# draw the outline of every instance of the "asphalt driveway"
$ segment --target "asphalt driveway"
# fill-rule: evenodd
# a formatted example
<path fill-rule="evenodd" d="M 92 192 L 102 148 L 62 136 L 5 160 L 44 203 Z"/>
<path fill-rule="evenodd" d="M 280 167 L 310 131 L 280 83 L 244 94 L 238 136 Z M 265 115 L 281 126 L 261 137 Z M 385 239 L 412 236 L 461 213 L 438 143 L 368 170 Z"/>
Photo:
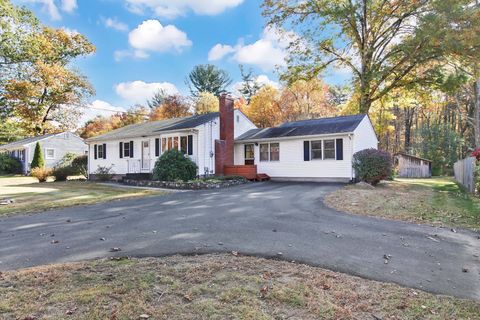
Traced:
<path fill-rule="evenodd" d="M 28 215 L 0 219 L 0 271 L 46 264 L 114 256 L 159 256 L 181 253 L 231 252 L 293 260 L 372 279 L 391 282 L 432 292 L 480 300 L 480 241 L 478 232 L 445 229 L 345 214 L 325 207 L 322 202 L 322 196 L 340 186 L 332 184 L 294 183 L 272 183 L 251 184 L 222 190 L 173 193 L 166 196 L 118 201 L 83 207 L 76 207 Z M 118 248 L 122 251 L 112 252 L 111 248 Z"/>

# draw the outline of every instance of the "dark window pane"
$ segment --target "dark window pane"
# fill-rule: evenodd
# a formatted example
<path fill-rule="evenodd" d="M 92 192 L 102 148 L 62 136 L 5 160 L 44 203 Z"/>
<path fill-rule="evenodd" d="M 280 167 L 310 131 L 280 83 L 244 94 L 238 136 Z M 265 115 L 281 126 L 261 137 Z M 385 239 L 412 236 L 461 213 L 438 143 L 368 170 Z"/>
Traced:
<path fill-rule="evenodd" d="M 270 146 L 270 161 L 279 161 L 279 143 L 271 143 Z"/>
<path fill-rule="evenodd" d="M 322 151 L 320 150 L 312 150 L 312 159 L 322 159 Z"/>
<path fill-rule="evenodd" d="M 249 144 L 245 145 L 245 159 L 252 160 L 250 159 L 254 159 L 254 145 L 252 144 Z"/>
<path fill-rule="evenodd" d="M 260 144 L 260 161 L 269 161 L 269 145 L 267 144 Z"/>
<path fill-rule="evenodd" d="M 324 143 L 324 159 L 335 159 L 335 140 L 325 140 Z"/>
<path fill-rule="evenodd" d="M 187 152 L 187 136 L 182 136 L 181 138 L 180 136 L 181 151 L 186 154 Z"/>

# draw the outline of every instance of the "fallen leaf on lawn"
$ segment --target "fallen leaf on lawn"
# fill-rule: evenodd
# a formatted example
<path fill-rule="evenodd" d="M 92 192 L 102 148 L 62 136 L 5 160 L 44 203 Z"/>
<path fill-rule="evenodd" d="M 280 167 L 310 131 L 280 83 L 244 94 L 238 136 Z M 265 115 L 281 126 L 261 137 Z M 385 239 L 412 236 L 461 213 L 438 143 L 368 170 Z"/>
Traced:
<path fill-rule="evenodd" d="M 147 314 L 142 314 L 138 317 L 141 319 L 147 319 L 151 317 Z"/>
<path fill-rule="evenodd" d="M 191 295 L 192 294 L 186 294 L 182 297 L 189 302 L 191 302 L 193 299 Z"/>
<path fill-rule="evenodd" d="M 266 285 L 264 285 L 261 289 L 260 291 L 262 299 L 263 298 L 264 298 L 268 292 L 268 286 Z"/>
<path fill-rule="evenodd" d="M 238 252 L 236 251 L 232 251 L 231 253 L 233 254 L 231 255 L 238 256 Z"/>

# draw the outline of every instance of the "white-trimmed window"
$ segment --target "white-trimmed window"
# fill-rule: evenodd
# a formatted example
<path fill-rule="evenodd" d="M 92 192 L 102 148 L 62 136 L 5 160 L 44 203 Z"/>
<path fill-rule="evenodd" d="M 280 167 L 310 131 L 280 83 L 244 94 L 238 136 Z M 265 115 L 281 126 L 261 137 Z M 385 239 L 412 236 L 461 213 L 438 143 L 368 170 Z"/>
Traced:
<path fill-rule="evenodd" d="M 100 145 L 97 145 L 97 158 L 102 159 L 104 158 L 103 154 L 104 155 L 103 145 L 102 144 L 98 144 Z"/>
<path fill-rule="evenodd" d="M 279 161 L 280 159 L 280 148 L 279 143 L 263 143 L 259 145 L 260 150 L 260 160 L 261 162 L 268 161 Z"/>
<path fill-rule="evenodd" d="M 131 157 L 130 146 L 130 142 L 124 142 L 123 145 L 123 156 L 126 157 Z"/>
<path fill-rule="evenodd" d="M 55 149 L 51 148 L 46 148 L 45 151 L 45 159 L 50 160 L 56 159 L 55 158 Z"/>
<path fill-rule="evenodd" d="M 326 160 L 334 160 L 336 159 L 336 155 L 335 140 L 331 139 L 332 140 L 323 140 L 324 154 L 323 159 Z"/>
<path fill-rule="evenodd" d="M 323 159 L 322 144 L 322 140 L 314 140 L 316 141 L 311 141 L 311 159 L 313 160 L 317 159 L 319 160 Z"/>
<path fill-rule="evenodd" d="M 310 142 L 311 152 L 311 160 L 335 160 L 336 158 L 336 143 L 335 139 L 328 139 L 326 140 L 314 140 Z"/>

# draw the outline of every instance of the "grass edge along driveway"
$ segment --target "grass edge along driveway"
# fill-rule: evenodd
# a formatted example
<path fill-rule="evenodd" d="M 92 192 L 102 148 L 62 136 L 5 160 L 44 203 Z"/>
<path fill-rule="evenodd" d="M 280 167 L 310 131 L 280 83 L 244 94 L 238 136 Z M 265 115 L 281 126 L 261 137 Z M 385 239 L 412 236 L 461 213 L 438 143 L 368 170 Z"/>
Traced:
<path fill-rule="evenodd" d="M 393 284 L 373 281 L 296 263 L 242 256 L 234 252 L 230 254 L 213 254 L 198 256 L 173 256 L 162 258 L 103 260 L 32 268 L 0 274 L 0 313 L 8 318 L 29 319 L 61 319 L 219 319 L 231 318 L 240 319 L 415 319 L 476 319 L 480 311 L 480 306 L 478 302 L 431 294 Z"/>
<path fill-rule="evenodd" d="M 441 177 L 426 179 L 399 179 L 383 182 L 374 188 L 357 185 L 349 185 L 326 196 L 325 201 L 326 205 L 337 210 L 354 214 L 371 216 L 416 223 L 426 223 L 441 226 L 459 227 L 480 230 L 480 199 L 468 194 L 451 178 Z"/>
<path fill-rule="evenodd" d="M 54 182 L 38 183 L 37 179 L 29 177 L 15 176 L 0 177 L 0 200 L 11 199 L 15 202 L 11 204 L 0 206 L 0 217 L 16 214 L 45 211 L 46 210 L 81 205 L 86 205 L 115 200 L 147 196 L 164 194 L 164 192 L 155 190 L 134 188 L 123 188 L 84 181 L 77 181 L 73 180 L 62 182 Z"/>

